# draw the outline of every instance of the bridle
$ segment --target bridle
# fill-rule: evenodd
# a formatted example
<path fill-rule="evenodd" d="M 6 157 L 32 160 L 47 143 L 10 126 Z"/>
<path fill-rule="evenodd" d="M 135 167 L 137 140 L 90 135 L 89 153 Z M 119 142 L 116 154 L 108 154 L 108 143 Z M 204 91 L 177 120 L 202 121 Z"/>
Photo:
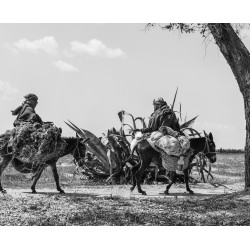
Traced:
<path fill-rule="evenodd" d="M 210 141 L 209 138 L 208 139 L 205 135 L 205 141 L 204 150 L 203 148 L 202 153 L 206 156 L 210 154 L 214 154 L 217 152 L 213 151 L 210 151 L 209 142 Z M 208 152 L 206 153 L 205 154 L 205 150 L 207 147 Z"/>
<path fill-rule="evenodd" d="M 76 166 L 78 162 L 78 161 L 82 159 L 84 157 L 81 157 L 80 146 L 79 145 L 79 141 L 76 146 L 73 150 L 72 152 L 74 152 L 73 157 L 74 157 L 73 161 Z M 78 156 L 77 157 L 75 156 L 77 153 Z"/>
<path fill-rule="evenodd" d="M 87 139 L 82 140 L 84 139 L 77 140 L 77 142 L 76 146 L 73 150 L 72 152 L 75 152 L 77 150 L 78 157 L 75 157 L 75 154 L 72 154 L 74 158 L 73 162 L 74 162 L 76 166 L 78 162 L 79 161 L 83 158 L 85 157 L 83 157 L 81 157 L 80 147 L 79 144 L 83 144 L 81 145 L 85 146 L 85 151 L 84 156 L 85 156 L 86 150 L 86 148 L 85 143 L 91 139 L 89 138 L 85 138 Z"/>

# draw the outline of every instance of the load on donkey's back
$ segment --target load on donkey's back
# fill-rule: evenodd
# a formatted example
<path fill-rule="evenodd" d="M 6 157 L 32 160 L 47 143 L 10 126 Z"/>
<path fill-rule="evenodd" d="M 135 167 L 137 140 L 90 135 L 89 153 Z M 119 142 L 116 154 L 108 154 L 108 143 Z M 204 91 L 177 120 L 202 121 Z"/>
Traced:
<path fill-rule="evenodd" d="M 24 96 L 25 100 L 19 107 L 12 111 L 12 115 L 17 116 L 14 122 L 14 128 L 11 130 L 7 130 L 4 134 L 0 135 L 0 150 L 7 146 L 7 152 L 12 155 L 16 158 L 25 163 L 41 164 L 46 161 L 53 158 L 58 158 L 63 150 L 65 146 L 64 142 L 61 138 L 62 129 L 54 126 L 52 122 L 43 122 L 40 116 L 36 113 L 35 109 L 38 103 L 38 99 L 37 95 L 33 94 L 28 94 Z"/>
<path fill-rule="evenodd" d="M 160 97 L 153 101 L 154 111 L 151 115 L 149 121 L 148 127 L 144 129 L 140 130 L 140 132 L 136 134 L 134 139 L 131 144 L 131 150 L 133 151 L 140 140 L 146 139 L 153 148 L 157 151 L 161 153 L 162 161 L 163 166 L 168 170 L 177 170 L 179 164 L 180 171 L 187 167 L 188 163 L 188 158 L 192 153 L 190 148 L 190 144 L 189 140 L 185 134 L 181 132 L 179 122 L 173 110 L 169 107 L 167 103 L 164 99 Z M 182 171 L 178 172 L 182 174 Z"/>

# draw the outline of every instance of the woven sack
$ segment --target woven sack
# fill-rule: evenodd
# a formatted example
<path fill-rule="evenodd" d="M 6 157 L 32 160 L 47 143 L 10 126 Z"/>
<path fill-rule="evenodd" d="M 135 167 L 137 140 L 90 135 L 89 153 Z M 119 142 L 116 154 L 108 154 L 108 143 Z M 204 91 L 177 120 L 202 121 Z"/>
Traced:
<path fill-rule="evenodd" d="M 185 154 L 190 147 L 190 143 L 188 139 L 184 136 L 181 136 L 177 138 L 174 137 L 169 135 L 165 135 L 155 142 L 155 147 L 160 150 L 168 154 L 168 155 L 179 156 Z"/>
<path fill-rule="evenodd" d="M 156 132 L 152 132 L 150 136 L 150 140 L 153 141 L 159 140 L 163 135 L 163 133 L 159 131 L 154 131 Z"/>
<path fill-rule="evenodd" d="M 178 156 L 180 156 L 182 152 L 182 150 L 181 146 L 179 142 L 176 138 L 169 135 L 165 135 L 155 142 L 155 147 L 161 150 L 169 155 Z"/>
<path fill-rule="evenodd" d="M 187 151 L 190 147 L 190 142 L 188 138 L 184 136 L 180 136 L 177 138 L 180 144 L 181 148 L 181 155 L 186 153 Z"/>

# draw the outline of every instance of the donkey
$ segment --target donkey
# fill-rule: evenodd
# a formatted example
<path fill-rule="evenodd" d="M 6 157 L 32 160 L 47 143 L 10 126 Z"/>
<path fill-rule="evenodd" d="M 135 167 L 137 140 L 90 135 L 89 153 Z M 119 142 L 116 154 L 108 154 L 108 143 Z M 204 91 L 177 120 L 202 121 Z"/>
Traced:
<path fill-rule="evenodd" d="M 147 140 L 143 140 L 138 143 L 136 147 L 137 153 L 140 159 L 140 163 L 136 165 L 136 166 L 132 168 L 132 186 L 130 189 L 132 192 L 137 184 L 138 192 L 144 195 L 147 193 L 141 189 L 140 180 L 145 170 L 149 165 L 152 162 L 158 165 L 162 166 L 161 158 L 160 153 L 151 147 Z M 214 142 L 212 132 L 207 135 L 204 131 L 205 137 L 195 138 L 190 138 L 190 146 L 193 150 L 193 154 L 189 157 L 189 166 L 196 154 L 200 152 L 204 153 L 207 157 L 211 163 L 216 162 L 216 154 L 215 149 L 216 147 Z M 164 193 L 168 195 L 169 194 L 169 190 L 172 185 L 177 180 L 177 175 L 175 171 L 170 171 L 170 183 L 168 184 Z M 184 174 L 184 178 L 186 186 L 186 190 L 191 194 L 195 193 L 190 189 L 189 184 L 189 168 L 183 169 Z"/>
<path fill-rule="evenodd" d="M 7 146 L 0 151 L 0 192 L 6 193 L 6 190 L 2 188 L 1 181 L 1 176 L 4 170 L 8 166 L 12 166 L 18 171 L 22 173 L 35 173 L 35 175 L 31 178 L 34 179 L 33 183 L 31 187 L 32 193 L 36 193 L 35 186 L 41 175 L 43 171 L 47 166 L 51 167 L 56 184 L 57 190 L 61 193 L 66 193 L 61 188 L 59 182 L 59 178 L 56 165 L 58 158 L 53 159 L 49 160 L 43 164 L 39 165 L 35 165 L 31 163 L 23 163 L 18 159 L 14 158 L 12 154 L 8 154 Z M 66 146 L 60 157 L 70 154 L 73 156 L 75 162 L 77 162 L 79 166 L 82 166 L 84 163 L 85 154 L 86 150 L 85 144 L 90 138 L 85 139 L 77 137 L 61 137 L 66 142 Z"/>

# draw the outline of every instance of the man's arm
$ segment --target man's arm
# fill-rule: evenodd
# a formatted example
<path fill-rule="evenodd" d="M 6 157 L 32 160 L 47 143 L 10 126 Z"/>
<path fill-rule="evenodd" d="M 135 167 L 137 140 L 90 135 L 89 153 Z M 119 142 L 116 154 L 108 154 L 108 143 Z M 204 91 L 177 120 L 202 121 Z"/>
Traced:
<path fill-rule="evenodd" d="M 26 107 L 24 111 L 18 118 L 19 121 L 33 122 L 31 123 L 37 122 L 42 124 L 43 123 L 42 120 L 39 115 L 36 114 L 34 109 L 33 108 L 28 106 L 29 107 Z"/>

